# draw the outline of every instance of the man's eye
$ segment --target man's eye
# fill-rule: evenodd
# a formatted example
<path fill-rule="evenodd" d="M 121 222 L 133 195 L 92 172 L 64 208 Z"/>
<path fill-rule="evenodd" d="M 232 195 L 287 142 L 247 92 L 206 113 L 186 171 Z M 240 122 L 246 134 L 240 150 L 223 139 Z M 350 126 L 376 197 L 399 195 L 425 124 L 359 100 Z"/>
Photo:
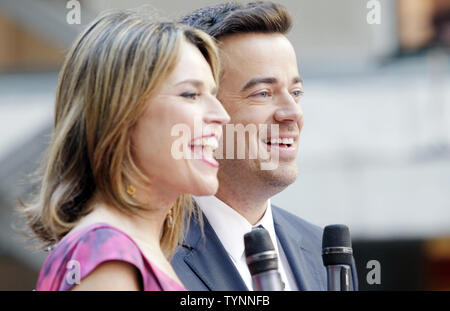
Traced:
<path fill-rule="evenodd" d="M 295 97 L 300 97 L 302 96 L 304 92 L 300 90 L 296 90 L 292 92 L 292 95 Z"/>
<path fill-rule="evenodd" d="M 269 93 L 268 91 L 262 91 L 264 92 L 260 92 L 252 96 L 263 98 L 265 98 L 271 95 Z"/>
<path fill-rule="evenodd" d="M 196 98 L 200 95 L 198 93 L 188 92 L 181 94 L 182 97 L 188 98 L 193 100 L 198 99 Z"/>

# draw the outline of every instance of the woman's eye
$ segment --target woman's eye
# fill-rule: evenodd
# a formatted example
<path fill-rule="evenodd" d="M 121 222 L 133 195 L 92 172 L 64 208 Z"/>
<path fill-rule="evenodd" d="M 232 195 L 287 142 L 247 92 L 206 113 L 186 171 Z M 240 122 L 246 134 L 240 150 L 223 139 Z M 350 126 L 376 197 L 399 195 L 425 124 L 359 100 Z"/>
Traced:
<path fill-rule="evenodd" d="M 188 92 L 187 92 L 180 95 L 183 97 L 188 98 L 194 100 L 200 95 L 198 93 Z"/>

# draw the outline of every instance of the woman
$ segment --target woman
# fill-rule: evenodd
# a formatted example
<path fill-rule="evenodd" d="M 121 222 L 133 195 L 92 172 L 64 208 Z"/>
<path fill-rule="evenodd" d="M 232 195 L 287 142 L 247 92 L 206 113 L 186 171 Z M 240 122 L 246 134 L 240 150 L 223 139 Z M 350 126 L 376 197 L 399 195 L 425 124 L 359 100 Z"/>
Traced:
<path fill-rule="evenodd" d="M 98 18 L 79 36 L 66 58 L 61 71 L 56 99 L 54 133 L 43 164 L 39 191 L 33 203 L 23 207 L 34 235 L 53 248 L 43 266 L 37 284 L 36 290 L 184 290 L 169 262 L 170 257 L 182 234 L 185 212 L 192 213 L 189 194 L 200 195 L 213 195 L 218 189 L 217 173 L 218 165 L 212 155 L 221 134 L 221 126 L 229 121 L 229 117 L 215 96 L 219 68 L 217 51 L 212 39 L 201 31 L 172 23 L 154 22 L 144 15 L 133 11 L 124 11 L 105 14 Z M 183 140 L 184 158 L 174 157 L 174 143 L 180 140 L 172 130 L 181 123 L 194 134 L 194 125 L 204 130 L 198 136 Z"/>

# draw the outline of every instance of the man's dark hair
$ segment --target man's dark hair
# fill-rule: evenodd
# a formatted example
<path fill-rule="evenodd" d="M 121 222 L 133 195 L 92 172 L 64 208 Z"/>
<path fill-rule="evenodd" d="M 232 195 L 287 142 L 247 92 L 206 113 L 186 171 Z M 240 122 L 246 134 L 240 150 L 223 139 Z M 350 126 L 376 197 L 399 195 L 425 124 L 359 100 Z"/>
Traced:
<path fill-rule="evenodd" d="M 179 22 L 202 30 L 217 39 L 231 34 L 257 32 L 262 33 L 277 33 L 286 34 L 289 30 L 292 24 L 291 15 L 284 6 L 268 1 L 259 1 L 243 4 L 231 2 L 202 8 L 181 18 Z"/>

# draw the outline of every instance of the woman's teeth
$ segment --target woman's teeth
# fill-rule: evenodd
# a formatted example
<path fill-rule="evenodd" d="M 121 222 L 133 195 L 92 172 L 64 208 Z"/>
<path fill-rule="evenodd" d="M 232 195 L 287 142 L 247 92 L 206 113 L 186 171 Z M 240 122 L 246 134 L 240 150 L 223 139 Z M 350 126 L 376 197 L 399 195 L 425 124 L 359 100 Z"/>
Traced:
<path fill-rule="evenodd" d="M 213 151 L 218 148 L 218 141 L 216 137 L 212 136 L 213 137 L 208 137 L 198 138 L 194 140 L 191 144 L 191 146 L 201 146 L 207 148 L 211 148 L 212 150 Z"/>
<path fill-rule="evenodd" d="M 219 165 L 214 156 L 214 151 L 218 148 L 219 144 L 218 140 L 216 136 L 209 137 L 204 137 L 198 138 L 193 140 L 191 144 L 191 148 L 195 156 L 195 159 L 199 159 L 213 167 L 217 168 Z"/>

